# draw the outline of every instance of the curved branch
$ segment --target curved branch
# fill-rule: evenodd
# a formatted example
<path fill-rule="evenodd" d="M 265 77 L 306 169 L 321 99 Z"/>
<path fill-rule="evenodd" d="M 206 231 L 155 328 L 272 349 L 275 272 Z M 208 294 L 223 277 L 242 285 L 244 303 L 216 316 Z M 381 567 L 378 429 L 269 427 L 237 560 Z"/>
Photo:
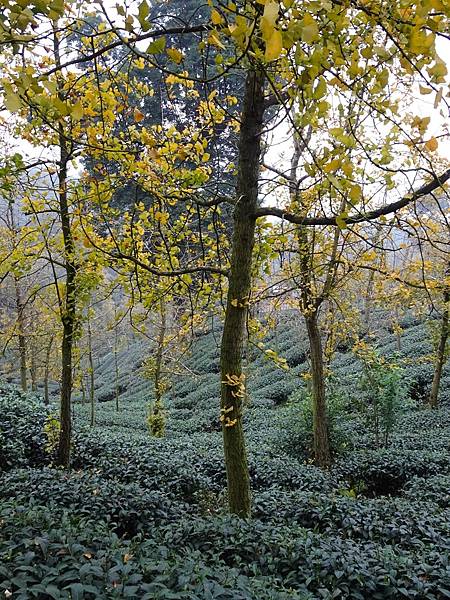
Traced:
<path fill-rule="evenodd" d="M 441 186 L 450 179 L 450 168 L 441 175 L 430 181 L 411 193 L 407 194 L 399 200 L 369 212 L 350 215 L 344 219 L 346 224 L 352 224 L 376 220 L 380 217 L 394 213 L 435 190 Z M 259 207 L 254 214 L 255 218 L 266 216 L 272 216 L 280 218 L 292 223 L 307 226 L 316 226 L 325 225 L 338 226 L 339 216 L 327 217 L 305 217 L 301 215 L 289 213 L 281 209 L 274 207 Z"/>

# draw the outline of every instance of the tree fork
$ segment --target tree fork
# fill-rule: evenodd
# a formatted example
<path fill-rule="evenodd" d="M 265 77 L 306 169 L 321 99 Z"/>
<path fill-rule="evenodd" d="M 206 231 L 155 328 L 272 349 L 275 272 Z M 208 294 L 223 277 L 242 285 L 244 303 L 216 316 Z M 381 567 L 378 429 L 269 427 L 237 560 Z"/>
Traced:
<path fill-rule="evenodd" d="M 259 162 L 261 149 L 261 135 L 264 111 L 264 73 L 255 66 L 247 72 L 240 131 L 238 168 L 232 249 L 227 302 L 221 348 L 221 416 L 228 489 L 229 511 L 245 518 L 251 517 L 251 501 L 250 482 L 242 420 L 242 407 L 245 390 L 243 363 L 248 306 L 251 289 L 251 278 L 252 256 L 255 237 L 255 215 L 258 197 Z"/>

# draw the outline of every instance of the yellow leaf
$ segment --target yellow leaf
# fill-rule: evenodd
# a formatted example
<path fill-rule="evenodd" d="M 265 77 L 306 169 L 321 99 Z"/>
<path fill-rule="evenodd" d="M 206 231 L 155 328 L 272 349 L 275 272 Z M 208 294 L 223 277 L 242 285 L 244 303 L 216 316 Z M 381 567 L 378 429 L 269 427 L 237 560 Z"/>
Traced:
<path fill-rule="evenodd" d="M 307 13 L 303 19 L 303 23 L 301 35 L 302 39 L 305 43 L 311 43 L 315 41 L 319 38 L 319 29 L 317 24 L 313 17 Z"/>
<path fill-rule="evenodd" d="M 238 299 L 232 299 L 231 301 L 231 305 L 234 307 L 238 307 Z"/>
<path fill-rule="evenodd" d="M 323 167 L 323 171 L 326 173 L 334 172 L 335 171 L 339 168 L 341 163 L 340 159 L 335 158 L 331 161 L 325 165 Z"/>
<path fill-rule="evenodd" d="M 283 47 L 282 42 L 282 35 L 280 31 L 274 30 L 271 37 L 266 43 L 265 59 L 268 61 L 272 61 L 277 59 L 280 55 Z"/>
<path fill-rule="evenodd" d="M 436 138 L 434 137 L 433 137 L 425 143 L 425 147 L 432 152 L 436 151 L 438 147 L 438 142 Z"/>
<path fill-rule="evenodd" d="M 278 2 L 271 1 L 265 4 L 263 16 L 272 27 L 274 27 L 279 13 L 279 6 Z"/>
<path fill-rule="evenodd" d="M 78 102 L 72 107 L 71 112 L 71 118 L 77 121 L 81 120 L 84 114 L 83 108 L 80 102 Z"/>
<path fill-rule="evenodd" d="M 343 214 L 336 217 L 336 223 L 340 230 L 343 230 L 347 228 L 347 225 L 344 217 L 348 216 L 347 215 L 343 213 Z"/>
<path fill-rule="evenodd" d="M 169 219 L 169 214 L 158 211 L 156 211 L 155 214 L 155 219 L 163 225 L 167 223 Z"/>
<path fill-rule="evenodd" d="M 211 19 L 213 24 L 216 25 L 223 23 L 223 19 L 224 20 L 222 16 L 217 10 L 213 9 L 211 12 Z"/>
<path fill-rule="evenodd" d="M 211 32 L 208 38 L 208 42 L 212 45 L 213 45 L 222 49 L 225 49 L 225 47 L 214 32 Z"/>
<path fill-rule="evenodd" d="M 274 29 L 274 26 L 263 16 L 261 19 L 260 23 L 260 27 L 262 35 L 263 40 L 267 42 L 271 37 L 273 33 Z"/>
<path fill-rule="evenodd" d="M 141 122 L 145 117 L 145 116 L 139 109 L 135 108 L 134 111 L 134 120 L 137 122 Z"/>
<path fill-rule="evenodd" d="M 184 57 L 183 53 L 179 50 L 176 48 L 167 48 L 166 52 L 168 56 L 171 60 L 177 64 L 181 63 Z"/>
<path fill-rule="evenodd" d="M 427 95 L 432 93 L 432 89 L 424 87 L 424 86 L 419 85 L 419 91 L 421 95 Z"/>
<path fill-rule="evenodd" d="M 349 192 L 349 198 L 354 202 L 358 201 L 361 197 L 362 193 L 361 186 L 357 184 L 356 184 L 351 187 L 351 188 Z"/>

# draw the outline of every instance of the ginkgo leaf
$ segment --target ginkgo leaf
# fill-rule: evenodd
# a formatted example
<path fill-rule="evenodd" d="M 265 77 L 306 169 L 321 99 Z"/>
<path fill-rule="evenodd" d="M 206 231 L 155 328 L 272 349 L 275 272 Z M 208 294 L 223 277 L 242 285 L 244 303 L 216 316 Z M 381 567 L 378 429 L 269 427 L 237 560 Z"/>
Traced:
<path fill-rule="evenodd" d="M 278 30 L 274 30 L 270 38 L 266 43 L 265 59 L 268 61 L 272 61 L 277 59 L 280 55 L 283 47 L 282 40 L 282 33 Z"/>
<path fill-rule="evenodd" d="M 438 147 L 438 142 L 436 138 L 434 137 L 430 138 L 425 144 L 425 147 L 432 152 L 436 151 Z"/>

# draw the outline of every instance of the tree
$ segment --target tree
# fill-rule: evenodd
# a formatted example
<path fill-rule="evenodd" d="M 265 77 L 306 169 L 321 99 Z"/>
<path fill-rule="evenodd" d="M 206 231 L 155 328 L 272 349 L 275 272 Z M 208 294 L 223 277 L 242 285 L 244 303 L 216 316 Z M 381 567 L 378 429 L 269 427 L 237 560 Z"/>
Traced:
<path fill-rule="evenodd" d="M 229 259 L 228 291 L 221 351 L 222 419 L 230 511 L 242 516 L 250 515 L 250 490 L 242 421 L 242 400 L 245 382 L 242 357 L 252 286 L 253 253 L 256 220 L 270 215 L 304 227 L 330 226 L 342 229 L 391 216 L 444 184 L 450 177 L 450 171 L 436 173 L 430 160 L 420 152 L 412 156 L 394 152 L 403 143 L 408 147 L 436 149 L 437 138 L 426 138 L 427 124 L 419 117 L 406 127 L 402 121 L 403 99 L 416 92 L 414 74 L 420 74 L 423 90 L 434 92 L 437 106 L 442 102 L 446 67 L 434 48 L 437 36 L 445 36 L 449 23 L 445 5 L 434 1 L 424 5 L 378 7 L 355 1 L 344 6 L 336 2 L 324 8 L 311 2 L 298 7 L 287 2 L 247 3 L 239 7 L 215 5 L 208 23 L 170 29 L 148 18 L 147 10 L 125 12 L 125 22 L 111 21 L 110 31 L 91 36 L 90 50 L 47 69 L 39 82 L 80 62 L 96 61 L 116 48 L 126 46 L 133 56 L 156 69 L 158 54 L 170 58 L 169 76 L 189 88 L 190 77 L 183 66 L 184 54 L 176 47 L 153 46 L 146 54 L 137 45 L 146 40 L 157 41 L 168 35 L 199 34 L 199 54 L 207 48 L 232 48 L 231 57 L 224 52 L 215 72 L 206 72 L 202 78 L 205 85 L 241 66 L 246 76 L 240 119 L 240 136 L 236 159 L 237 181 L 234 199 L 233 243 Z M 212 243 L 201 257 L 188 254 L 186 268 L 179 250 L 169 251 L 149 245 L 150 253 L 145 253 L 146 236 L 152 225 L 167 220 L 165 206 L 169 198 L 181 205 L 192 205 L 201 212 L 197 222 L 205 221 L 205 209 L 225 202 L 217 195 L 207 200 L 202 193 L 209 174 L 200 168 L 200 161 L 208 162 L 198 131 L 195 144 L 186 140 L 188 132 L 167 129 L 165 140 L 158 132 L 135 131 L 117 148 L 106 142 L 108 126 L 103 119 L 99 128 L 86 129 L 87 145 L 96 156 L 117 152 L 130 172 L 138 172 L 146 190 L 156 194 L 162 210 L 137 208 L 138 216 L 130 215 L 117 245 L 117 237 L 102 247 L 111 260 L 125 260 L 158 276 L 169 277 L 186 282 L 186 276 L 223 276 L 228 262 Z M 300 214 L 277 207 L 259 205 L 260 160 L 264 126 L 276 122 L 275 106 L 283 117 L 292 121 L 293 111 L 301 116 L 294 125 L 300 139 L 305 139 L 305 126 L 314 129 L 298 172 L 304 186 L 326 191 L 327 202 L 316 214 Z M 335 111 L 351 102 L 356 103 L 356 113 L 363 112 L 366 125 L 363 132 L 355 132 L 350 118 L 349 133 L 338 126 L 327 129 Z M 22 103 L 25 93 L 20 78 L 13 79 L 5 93 L 10 108 Z M 210 94 L 205 103 L 198 102 L 199 116 L 212 123 L 222 114 Z M 147 132 L 147 142 L 137 164 L 135 141 L 144 139 Z M 346 158 L 350 148 L 357 148 L 360 162 L 355 165 Z M 397 198 L 384 203 L 380 189 L 393 194 L 396 189 Z M 22 43 L 29 46 L 37 41 L 33 35 Z M 162 194 L 161 179 L 171 184 Z M 188 148 L 189 162 L 180 167 L 187 155 L 182 143 Z M 107 92 L 96 86 L 101 98 L 107 98 Z M 100 107 L 101 117 L 113 118 Z M 76 115 L 87 110 L 77 105 Z"/>

